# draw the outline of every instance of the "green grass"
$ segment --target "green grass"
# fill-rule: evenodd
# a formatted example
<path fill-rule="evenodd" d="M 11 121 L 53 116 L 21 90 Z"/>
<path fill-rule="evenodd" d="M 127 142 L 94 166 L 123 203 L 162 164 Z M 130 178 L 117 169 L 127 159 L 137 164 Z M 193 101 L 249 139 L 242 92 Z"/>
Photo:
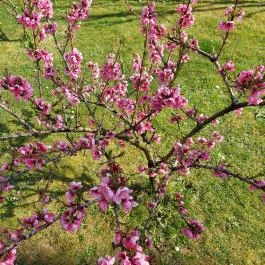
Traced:
<path fill-rule="evenodd" d="M 171 191 L 179 190 L 186 194 L 191 213 L 206 225 L 207 229 L 200 241 L 191 242 L 184 239 L 179 233 L 182 224 L 173 206 L 165 200 L 161 208 L 161 217 L 152 227 L 152 232 L 159 249 L 157 264 L 166 265 L 221 264 L 248 265 L 265 263 L 264 240 L 265 236 L 264 223 L 264 206 L 258 197 L 258 192 L 250 195 L 246 186 L 233 180 L 223 181 L 214 178 L 206 171 L 200 170 L 195 172 L 184 181 L 172 184 Z M 19 249 L 19 264 L 28 265 L 48 265 L 94 264 L 97 257 L 106 253 L 111 254 L 112 228 L 114 224 L 110 222 L 107 215 L 99 214 L 96 207 L 92 207 L 79 233 L 66 235 L 57 225 L 26 242 Z M 95 0 L 93 6 L 90 19 L 84 22 L 75 42 L 87 61 L 92 59 L 101 63 L 109 52 L 116 50 L 121 39 L 124 43 L 121 52 L 124 68 L 128 72 L 133 53 L 142 52 L 143 38 L 139 33 L 139 24 L 136 18 L 129 14 L 123 0 L 109 1 Z M 233 166 L 235 171 L 240 172 L 244 175 L 252 175 L 264 170 L 265 163 L 264 154 L 265 148 L 264 144 L 265 122 L 261 109 L 255 110 L 248 109 L 240 119 L 230 115 L 222 119 L 220 127 L 226 136 L 225 141 L 213 152 L 213 161 L 229 161 Z M 22 192 L 13 192 L 5 205 L 0 207 L 1 226 L 16 227 L 16 216 L 22 217 L 34 211 L 34 207 L 26 204 L 37 198 L 28 196 L 34 191 L 45 184 L 45 180 L 49 177 L 53 180 L 52 187 L 60 194 L 71 179 L 82 179 L 88 187 L 92 181 L 87 175 L 96 176 L 98 165 L 91 164 L 91 159 L 80 155 L 70 159 L 65 159 L 56 167 L 50 166 L 45 170 L 45 174 L 29 174 L 16 182 Z M 232 35 L 221 59 L 222 63 L 231 58 L 236 64 L 237 72 L 264 63 L 265 23 L 265 8 L 264 1 L 241 1 L 247 16 Z M 177 81 L 181 86 L 184 94 L 188 95 L 193 105 L 197 106 L 202 113 L 209 114 L 227 104 L 229 97 L 213 66 L 195 53 L 191 61 L 183 68 Z M 0 37 L 0 73 L 3 73 L 6 67 L 11 73 L 24 75 L 33 83 L 32 66 L 24 54 L 25 43 L 18 41 L 22 37 L 22 32 L 12 19 L 0 7 L 0 21 L 1 29 L 3 33 Z M 222 10 L 233 1 L 202 1 L 195 9 L 196 23 L 189 32 L 197 37 L 202 48 L 209 52 L 216 51 L 221 43 L 216 25 L 222 16 Z M 157 129 L 161 132 L 167 143 L 163 150 L 164 153 L 176 137 L 177 130 L 167 126 L 163 119 L 168 119 L 168 113 L 162 113 L 156 121 Z M 176 19 L 175 9 L 177 1 L 157 1 L 158 11 L 167 26 Z M 132 170 L 137 161 L 144 160 L 135 149 L 130 149 L 120 161 L 125 162 L 127 171 Z M 70 1 L 56 1 L 55 21 L 61 25 L 65 25 L 63 17 Z M 14 130 L 16 126 L 7 115 L 0 109 L 0 133 Z M 137 225 L 146 217 L 146 211 L 139 206 L 133 213 L 134 219 L 132 223 Z M 7 149 L 11 146 L 23 142 L 19 140 L 1 145 L 1 160 L 5 159 Z M 12 106 L 17 111 L 28 117 L 29 113 L 21 112 L 23 104 Z M 26 197 L 23 206 L 18 198 L 21 194 Z M 141 5 L 135 1 L 130 1 L 140 11 Z M 54 51 L 50 40 L 46 45 L 47 49 Z M 201 133 L 205 135 L 210 134 L 206 129 Z M 162 214 L 164 208 L 167 208 L 166 214 Z M 46 93 L 51 89 L 48 85 Z"/>

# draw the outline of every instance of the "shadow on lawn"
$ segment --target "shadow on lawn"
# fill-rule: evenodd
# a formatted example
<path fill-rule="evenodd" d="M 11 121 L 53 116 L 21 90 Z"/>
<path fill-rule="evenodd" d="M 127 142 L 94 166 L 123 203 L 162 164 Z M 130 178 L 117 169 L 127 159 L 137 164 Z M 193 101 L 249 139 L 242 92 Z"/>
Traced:
<path fill-rule="evenodd" d="M 41 171 L 37 171 L 32 173 L 26 173 L 11 180 L 13 185 L 14 184 L 16 188 L 10 192 L 8 197 L 6 199 L 5 204 L 1 205 L 1 210 L 0 219 L 7 219 L 16 216 L 15 211 L 18 209 L 22 209 L 26 207 L 31 206 L 29 209 L 33 212 L 36 205 L 38 210 L 41 204 L 39 200 L 39 194 L 46 190 L 45 194 L 49 194 L 51 198 L 55 198 L 61 200 L 59 201 L 65 202 L 64 197 L 68 184 L 74 179 L 67 176 L 67 171 L 68 172 L 74 171 L 74 167 L 68 164 L 64 160 L 58 167 L 54 165 L 45 168 Z M 93 185 L 93 179 L 87 166 L 84 165 L 76 180 L 77 181 L 81 181 L 83 185 L 85 190 L 89 190 Z M 61 173 L 62 169 L 66 173 L 64 174 Z"/>
<path fill-rule="evenodd" d="M 0 42 L 17 42 L 22 40 L 20 39 L 9 39 L 5 32 L 3 31 L 1 27 L 0 28 Z"/>
<path fill-rule="evenodd" d="M 101 26 L 103 24 L 106 26 L 111 26 L 124 23 L 127 23 L 138 19 L 126 10 L 126 7 L 124 7 L 124 11 L 109 13 L 97 14 L 93 14 L 93 10 L 91 13 L 88 20 L 84 21 L 83 23 L 87 24 L 87 23 Z M 214 4 L 210 1 L 204 1 L 197 7 L 196 5 L 194 8 L 194 12 L 205 12 L 223 10 L 229 3 L 231 6 L 231 1 L 215 1 Z M 261 7 L 265 7 L 265 2 L 253 1 L 251 3 L 248 1 L 240 1 L 239 7 L 246 8 Z M 159 12 L 161 16 L 164 16 L 172 14 L 176 14 L 175 7 L 171 10 Z M 265 12 L 265 8 L 261 10 L 257 10 L 256 12 L 247 13 L 246 17 L 250 17 L 258 13 Z M 65 16 L 56 16 L 54 21 L 61 21 L 65 20 Z M 106 2 L 106 6 L 108 2 L 102 0 L 101 3 L 94 4 L 94 9 L 98 5 L 102 7 Z M 67 10 L 71 7 L 66 5 L 64 6 L 56 6 L 59 8 Z M 141 11 L 137 9 L 143 6 L 145 4 L 138 4 L 138 6 L 134 5 L 138 13 Z M 101 20 L 105 20 L 104 23 L 101 24 Z M 172 0 L 169 4 L 173 6 Z M 180 3 L 183 1 L 176 1 L 176 3 Z M 111 21 L 111 19 L 115 19 L 115 21 Z M 165 2 L 163 1 L 155 1 L 158 2 Z M 116 1 L 119 2 L 121 1 Z"/>

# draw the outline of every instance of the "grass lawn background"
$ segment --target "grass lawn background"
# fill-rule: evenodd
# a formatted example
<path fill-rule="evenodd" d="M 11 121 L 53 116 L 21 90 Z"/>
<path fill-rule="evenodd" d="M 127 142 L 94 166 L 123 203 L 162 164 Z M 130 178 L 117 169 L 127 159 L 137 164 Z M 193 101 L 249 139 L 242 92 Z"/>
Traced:
<path fill-rule="evenodd" d="M 198 264 L 265 264 L 264 240 L 265 236 L 265 206 L 259 201 L 258 192 L 250 194 L 246 186 L 233 180 L 224 182 L 212 177 L 208 171 L 200 170 L 193 173 L 175 187 L 186 194 L 190 212 L 205 224 L 207 229 L 200 241 L 192 242 L 184 239 L 179 232 L 181 225 L 178 215 L 169 204 L 163 203 L 169 210 L 167 216 L 162 216 L 158 225 L 154 226 L 152 231 L 161 251 L 158 255 L 158 265 L 185 264 L 189 265 Z M 109 220 L 108 215 L 98 213 L 97 207 L 92 207 L 81 230 L 74 234 L 66 234 L 56 225 L 33 238 L 19 248 L 19 264 L 32 265 L 94 264 L 98 256 L 114 253 L 111 249 L 112 234 L 110 230 L 113 225 Z M 141 52 L 143 38 L 139 33 L 139 24 L 135 17 L 129 14 L 123 0 L 112 1 L 94 0 L 90 18 L 84 22 L 75 42 L 75 46 L 82 52 L 86 60 L 92 60 L 102 63 L 108 53 L 117 48 L 121 38 L 124 43 L 121 54 L 125 70 L 129 70 L 133 53 Z M 224 142 L 214 151 L 213 161 L 230 161 L 235 171 L 247 176 L 264 171 L 265 161 L 264 155 L 265 111 L 261 109 L 247 109 L 239 119 L 232 114 L 222 119 L 220 127 L 226 136 Z M 87 174 L 95 174 L 97 166 L 92 165 L 89 158 L 79 155 L 59 163 L 58 168 L 48 167 L 44 174 L 29 174 L 16 181 L 18 186 L 24 190 L 22 194 L 26 197 L 24 202 L 17 201 L 17 192 L 12 193 L 5 205 L 0 208 L 0 226 L 10 225 L 16 227 L 16 215 L 23 217 L 33 212 L 35 208 L 27 204 L 37 199 L 30 194 L 43 184 L 48 175 L 54 180 L 53 184 L 58 193 L 65 190 L 67 183 L 73 179 L 87 181 Z M 231 58 L 235 63 L 237 72 L 264 64 L 265 44 L 265 1 L 239 1 L 247 14 L 242 23 L 237 25 L 221 58 L 221 63 Z M 221 80 L 216 74 L 213 66 L 198 55 L 192 53 L 192 60 L 185 65 L 177 81 L 181 86 L 183 92 L 200 111 L 209 115 L 228 103 L 229 97 Z M 26 60 L 24 43 L 19 41 L 22 35 L 21 28 L 0 8 L 0 71 L 2 75 L 6 67 L 11 73 L 25 75 L 33 84 L 32 71 L 32 64 Z M 217 26 L 223 11 L 233 1 L 202 1 L 195 7 L 196 23 L 188 32 L 198 38 L 201 48 L 209 52 L 217 51 L 221 43 Z M 161 20 L 167 25 L 176 20 L 176 1 L 156 1 Z M 156 122 L 156 126 L 168 143 L 176 138 L 177 130 L 167 126 L 163 119 L 168 119 L 168 113 L 163 113 Z M 70 1 L 59 0 L 55 4 L 55 21 L 60 25 L 64 25 L 64 13 L 69 7 Z M 0 134 L 17 129 L 10 117 L 0 110 Z M 134 167 L 135 161 L 142 159 L 135 150 L 127 150 L 127 154 L 122 160 L 127 162 L 127 171 Z M 11 144 L 16 146 L 17 142 L 1 143 L 1 160 L 5 158 L 5 151 Z M 137 208 L 134 214 L 136 222 L 141 221 L 145 216 L 145 212 Z M 26 111 L 21 112 L 22 104 L 12 106 L 19 114 L 28 115 Z M 53 51 L 52 41 L 48 40 L 45 45 L 48 50 Z M 137 1 L 130 1 L 139 12 L 141 6 Z M 49 84 L 45 94 L 49 93 Z M 207 129 L 202 133 L 207 135 Z M 159 231 L 164 231 L 163 237 Z M 163 151 L 167 150 L 167 144 Z"/>

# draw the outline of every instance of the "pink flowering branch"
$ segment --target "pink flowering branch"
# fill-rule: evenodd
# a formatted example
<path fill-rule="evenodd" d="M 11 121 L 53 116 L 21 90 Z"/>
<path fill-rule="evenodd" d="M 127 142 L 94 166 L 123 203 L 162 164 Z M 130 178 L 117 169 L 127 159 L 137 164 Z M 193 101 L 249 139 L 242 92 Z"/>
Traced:
<path fill-rule="evenodd" d="M 59 221 L 63 214 L 64 213 L 62 213 L 54 217 L 52 222 L 48 222 L 36 229 L 32 231 L 27 234 L 23 235 L 20 239 L 8 246 L 0 250 L 0 255 L 2 255 L 8 252 L 17 247 L 26 240 L 29 239 L 37 234 L 42 231 L 46 229 L 58 221 Z M 73 213 L 80 209 L 81 208 L 86 208 L 93 204 L 97 202 L 96 200 L 88 200 L 79 206 L 73 208 Z"/>
<path fill-rule="evenodd" d="M 189 138 L 197 134 L 208 125 L 215 120 L 221 117 L 234 111 L 242 108 L 251 107 L 248 102 L 243 102 L 239 103 L 233 104 L 215 113 L 211 116 L 203 121 L 202 123 L 197 123 L 196 127 L 195 127 L 186 135 L 181 139 L 181 142 L 184 142 Z M 159 163 L 164 162 L 165 162 L 173 155 L 174 149 L 172 148 L 160 161 Z M 263 106 L 265 105 L 264 101 L 259 104 L 254 106 L 255 107 L 259 106 Z"/>
<path fill-rule="evenodd" d="M 235 173 L 230 170 L 225 168 L 222 166 L 218 166 L 203 164 L 195 164 L 190 167 L 198 168 L 202 168 L 211 170 L 215 172 L 223 173 L 228 176 L 238 179 L 248 184 L 249 184 L 253 185 L 257 187 L 259 186 L 255 184 L 255 181 L 252 176 L 252 178 L 247 177 L 243 177 L 241 174 Z"/>

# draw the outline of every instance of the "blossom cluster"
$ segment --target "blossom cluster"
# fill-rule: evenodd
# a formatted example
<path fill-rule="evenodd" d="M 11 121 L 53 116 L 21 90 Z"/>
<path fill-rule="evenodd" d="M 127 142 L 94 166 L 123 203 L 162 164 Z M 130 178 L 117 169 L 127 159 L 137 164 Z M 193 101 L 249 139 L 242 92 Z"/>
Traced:
<path fill-rule="evenodd" d="M 178 7 L 177 11 L 180 17 L 178 21 L 177 22 L 177 26 L 181 27 L 181 28 L 185 29 L 189 27 L 194 24 L 195 20 L 195 17 L 192 12 L 192 8 L 191 4 L 180 4 Z"/>
<path fill-rule="evenodd" d="M 106 212 L 109 208 L 110 204 L 113 203 L 117 205 L 121 205 L 123 212 L 128 213 L 135 207 L 137 206 L 137 203 L 134 201 L 132 195 L 131 197 L 132 190 L 126 187 L 119 187 L 116 191 L 112 188 L 112 184 L 111 180 L 109 176 L 107 176 L 102 179 L 102 181 L 100 185 L 95 187 L 90 190 L 90 195 L 98 199 L 100 209 L 104 212 Z"/>
<path fill-rule="evenodd" d="M 27 50 L 27 54 L 29 57 L 30 58 L 36 62 L 43 62 L 44 69 L 43 72 L 43 77 L 49 80 L 50 79 L 54 78 L 56 75 L 56 70 L 53 65 L 53 57 L 51 53 L 45 50 L 41 49 L 31 49 Z"/>
<path fill-rule="evenodd" d="M 0 88 L 3 88 L 10 91 L 14 96 L 17 100 L 29 100 L 33 95 L 33 89 L 30 83 L 22 77 L 21 76 L 17 76 L 9 75 L 11 76 L 4 77 L 4 78 L 0 80 Z"/>
<path fill-rule="evenodd" d="M 78 193 L 82 188 L 83 187 L 81 182 L 78 182 L 72 181 L 69 185 L 68 191 L 65 193 L 65 197 L 67 202 L 68 209 L 62 213 L 60 220 L 61 224 L 61 225 L 64 230 L 70 232 L 76 232 L 80 227 L 86 214 L 86 210 L 84 207 L 80 207 L 78 204 Z"/>
<path fill-rule="evenodd" d="M 18 23 L 22 24 L 25 27 L 33 30 L 37 29 L 40 25 L 41 21 L 42 18 L 51 19 L 53 16 L 53 5 L 51 0 L 37 0 L 39 1 L 33 0 L 29 0 L 25 1 L 26 6 L 24 12 L 17 17 Z"/>
<path fill-rule="evenodd" d="M 50 148 L 43 143 L 39 141 L 31 143 L 30 143 L 23 146 L 18 149 L 17 152 L 18 153 L 14 161 L 15 166 L 19 166 L 21 163 L 25 165 L 30 169 L 40 169 L 45 163 L 43 156 L 48 153 L 49 149 Z"/>
<path fill-rule="evenodd" d="M 15 264 L 16 258 L 17 258 L 16 255 L 16 249 L 14 249 L 10 250 L 7 254 L 4 254 L 4 255 L 0 257 L 0 264 L 3 265 L 11 265 Z M 0 241 L 0 251 L 4 249 L 6 245 L 5 246 L 4 242 Z"/>
<path fill-rule="evenodd" d="M 237 21 L 240 22 L 241 22 L 243 17 L 245 16 L 245 12 L 242 9 L 238 11 L 235 8 L 235 7 L 230 6 L 226 8 L 223 15 L 228 17 L 228 20 L 226 21 L 221 21 L 219 24 L 219 28 L 221 31 L 230 32 L 235 29 L 235 23 L 234 18 L 237 18 Z"/>
<path fill-rule="evenodd" d="M 198 137 L 195 143 L 192 138 L 188 138 L 184 143 L 177 142 L 174 146 L 174 154 L 176 158 L 177 172 L 183 175 L 187 175 L 191 172 L 190 171 L 189 167 L 193 165 L 195 163 L 201 161 L 208 161 L 211 159 L 210 152 L 215 146 L 216 144 L 221 142 L 223 141 L 223 137 L 219 132 L 215 131 L 214 131 L 209 139 L 202 137 Z"/>
<path fill-rule="evenodd" d="M 139 232 L 136 230 L 132 230 L 129 235 L 125 235 L 120 231 L 116 231 L 115 235 L 114 244 L 114 245 L 118 245 L 123 247 L 124 251 L 121 251 L 117 253 L 116 257 L 117 258 L 108 256 L 102 257 L 101 256 L 98 260 L 98 265 L 113 265 L 116 259 L 117 259 L 120 265 L 149 265 L 150 263 L 150 257 L 144 253 L 141 245 L 139 244 L 140 238 Z"/>
<path fill-rule="evenodd" d="M 179 212 L 186 224 L 186 227 L 182 228 L 182 234 L 188 238 L 193 240 L 198 239 L 201 234 L 205 231 L 205 228 L 198 220 L 190 218 L 187 217 L 188 210 L 185 208 L 184 195 L 178 192 L 175 194 L 178 204 L 178 210 Z"/>
<path fill-rule="evenodd" d="M 82 54 L 75 48 L 64 56 L 67 63 L 67 67 L 65 70 L 66 74 L 73 80 L 76 80 L 81 72 L 81 65 L 83 58 Z"/>
<path fill-rule="evenodd" d="M 265 75 L 265 67 L 264 65 L 260 65 L 255 69 L 247 70 L 242 72 L 238 74 L 237 78 L 235 81 L 235 86 L 237 90 L 241 93 L 247 91 L 248 95 L 248 103 L 251 105 L 257 105 L 263 102 L 262 96 L 265 95 L 265 83 L 264 79 Z"/>
<path fill-rule="evenodd" d="M 151 105 L 152 109 L 156 112 L 160 112 L 162 109 L 167 108 L 181 109 L 185 107 L 188 103 L 188 100 L 181 95 L 180 92 L 180 88 L 174 88 L 174 89 L 162 86 L 158 89 L 156 93 L 151 100 Z"/>
<path fill-rule="evenodd" d="M 71 29 L 69 30 L 74 31 L 76 31 L 80 29 L 80 27 L 79 22 L 84 20 L 88 17 L 90 8 L 92 3 L 92 0 L 80 0 L 80 2 L 78 3 L 73 3 L 67 16 L 67 20 Z"/>

